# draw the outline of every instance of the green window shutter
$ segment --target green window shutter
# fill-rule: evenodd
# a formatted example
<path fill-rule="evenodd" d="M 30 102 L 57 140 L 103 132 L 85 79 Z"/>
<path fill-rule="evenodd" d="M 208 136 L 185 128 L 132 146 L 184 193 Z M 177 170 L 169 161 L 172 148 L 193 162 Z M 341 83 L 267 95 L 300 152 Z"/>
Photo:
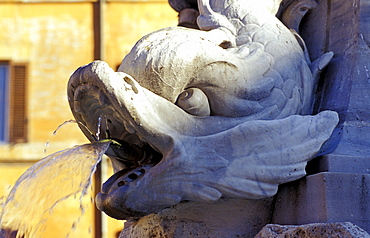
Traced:
<path fill-rule="evenodd" d="M 10 73 L 9 96 L 9 143 L 23 143 L 27 142 L 27 134 L 28 130 L 27 125 L 27 97 L 28 65 L 24 63 L 10 63 Z"/>

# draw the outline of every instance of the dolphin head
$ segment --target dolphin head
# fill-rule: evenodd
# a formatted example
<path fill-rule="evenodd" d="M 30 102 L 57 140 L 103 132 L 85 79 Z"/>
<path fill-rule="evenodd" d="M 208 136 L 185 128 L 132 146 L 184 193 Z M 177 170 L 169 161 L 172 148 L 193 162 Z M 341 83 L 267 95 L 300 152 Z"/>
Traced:
<path fill-rule="evenodd" d="M 96 203 L 99 209 L 118 219 L 142 216 L 179 203 L 183 200 L 212 202 L 223 196 L 253 199 L 270 197 L 276 193 L 279 184 L 295 180 L 305 175 L 305 165 L 320 149 L 322 145 L 330 136 L 338 121 L 337 113 L 327 111 L 314 116 L 307 115 L 310 111 L 314 86 L 314 77 L 308 60 L 294 34 L 272 17 L 266 22 L 251 22 L 240 16 L 240 21 L 232 24 L 244 26 L 232 30 L 221 27 L 206 30 L 196 30 L 179 27 L 166 28 L 143 37 L 123 60 L 118 72 L 114 72 L 105 62 L 95 61 L 76 70 L 68 82 L 68 98 L 73 115 L 80 124 L 80 128 L 91 141 L 109 139 L 113 141 L 106 153 L 111 159 L 115 174 L 103 184 Z M 332 57 L 327 57 L 316 65 L 325 66 Z"/>

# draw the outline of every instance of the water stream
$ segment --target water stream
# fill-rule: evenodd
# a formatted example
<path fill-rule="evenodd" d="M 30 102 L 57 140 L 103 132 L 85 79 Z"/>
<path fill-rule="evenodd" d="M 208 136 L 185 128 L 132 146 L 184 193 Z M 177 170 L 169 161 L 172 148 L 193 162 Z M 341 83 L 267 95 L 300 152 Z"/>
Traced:
<path fill-rule="evenodd" d="M 54 207 L 59 202 L 71 196 L 80 194 L 81 198 L 88 193 L 97 164 L 100 162 L 104 153 L 108 148 L 111 141 L 106 140 L 78 146 L 57 152 L 48 156 L 36 163 L 31 167 L 18 179 L 3 205 L 0 220 L 0 238 L 21 237 L 35 237 L 37 232 L 43 228 L 43 225 Z"/>

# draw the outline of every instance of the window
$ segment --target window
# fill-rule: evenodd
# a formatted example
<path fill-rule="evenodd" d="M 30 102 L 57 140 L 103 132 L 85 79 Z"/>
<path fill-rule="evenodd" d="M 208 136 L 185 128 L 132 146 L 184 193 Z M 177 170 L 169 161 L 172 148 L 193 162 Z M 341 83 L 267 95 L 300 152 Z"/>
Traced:
<path fill-rule="evenodd" d="M 27 90 L 27 64 L 21 63 L 16 63 L 9 61 L 0 61 L 0 142 L 22 143 L 27 141 L 27 106 L 26 102 Z"/>

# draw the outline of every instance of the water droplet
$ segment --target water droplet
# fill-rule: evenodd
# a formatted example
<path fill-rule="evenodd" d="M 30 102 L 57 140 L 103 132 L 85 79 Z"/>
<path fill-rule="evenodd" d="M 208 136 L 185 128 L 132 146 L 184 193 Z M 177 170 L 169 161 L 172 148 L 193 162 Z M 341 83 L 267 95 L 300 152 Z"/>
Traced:
<path fill-rule="evenodd" d="M 44 146 L 44 153 L 48 152 L 47 151 L 47 147 L 48 148 L 50 144 L 50 140 L 47 140 L 47 141 Z"/>
<path fill-rule="evenodd" d="M 99 139 L 100 141 L 100 136 L 101 126 L 102 116 L 99 116 L 98 120 L 97 129 L 97 133 L 95 134 L 98 141 Z"/>

